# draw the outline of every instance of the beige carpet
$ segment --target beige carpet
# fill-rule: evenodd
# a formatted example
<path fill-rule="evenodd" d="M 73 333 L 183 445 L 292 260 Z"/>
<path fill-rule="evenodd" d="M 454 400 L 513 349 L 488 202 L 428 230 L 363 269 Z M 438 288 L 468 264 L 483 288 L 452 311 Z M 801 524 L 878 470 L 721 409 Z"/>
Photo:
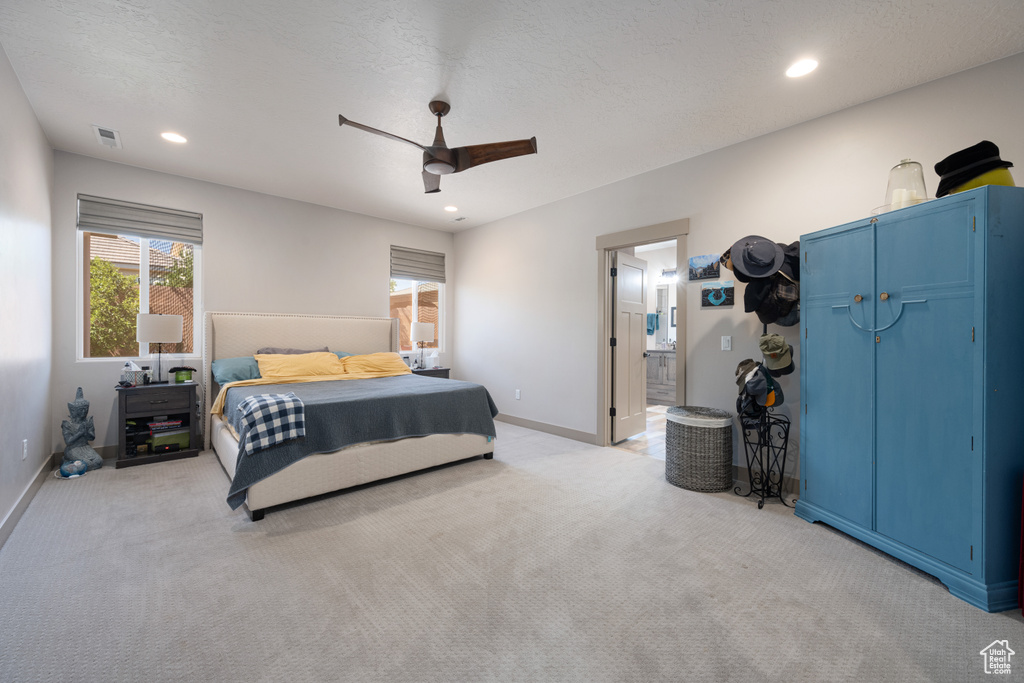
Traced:
<path fill-rule="evenodd" d="M 727 494 L 698 494 L 665 483 L 664 462 L 614 449 L 602 449 L 500 423 L 495 460 L 464 464 L 276 513 L 255 525 L 223 503 L 228 483 L 213 455 L 117 471 L 107 468 L 75 481 L 47 480 L 0 554 L 0 681 L 532 681 L 986 681 L 980 650 L 996 639 L 1008 639 L 1016 655 L 1010 680 L 1024 680 L 1024 623 L 1018 611 L 989 615 L 951 596 L 938 582 L 823 526 L 807 524 L 776 503 L 759 512 L 752 501 Z"/>

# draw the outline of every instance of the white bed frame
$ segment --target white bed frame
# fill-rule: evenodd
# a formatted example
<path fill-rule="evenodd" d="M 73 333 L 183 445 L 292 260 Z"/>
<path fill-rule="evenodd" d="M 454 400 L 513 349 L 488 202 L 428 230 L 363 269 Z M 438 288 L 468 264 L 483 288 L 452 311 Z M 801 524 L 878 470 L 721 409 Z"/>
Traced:
<path fill-rule="evenodd" d="M 212 362 L 217 359 L 253 355 L 260 347 L 321 348 L 327 345 L 331 350 L 359 354 L 399 350 L 397 319 L 317 315 L 207 312 L 204 321 L 204 382 L 207 389 L 204 436 L 206 450 L 212 446 L 229 479 L 233 479 L 239 443 L 222 418 L 210 414 L 208 409 L 220 390 L 212 376 Z M 360 444 L 329 453 L 311 455 L 250 487 L 247 492 L 245 507 L 251 520 L 261 520 L 268 508 L 453 462 L 481 456 L 488 459 L 493 455 L 494 442 L 481 434 L 457 434 L 407 438 L 395 441 Z"/>

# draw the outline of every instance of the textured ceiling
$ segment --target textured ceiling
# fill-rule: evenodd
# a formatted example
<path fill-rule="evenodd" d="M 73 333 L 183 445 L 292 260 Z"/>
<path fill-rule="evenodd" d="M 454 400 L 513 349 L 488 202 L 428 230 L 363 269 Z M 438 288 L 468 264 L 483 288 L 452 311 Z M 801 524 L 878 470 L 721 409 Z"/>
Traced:
<path fill-rule="evenodd" d="M 465 229 L 779 129 L 1024 50 L 1024 3 L 1020 0 L 855 0 L 847 3 L 812 0 L 362 0 L 3 0 L 0 4 L 0 40 L 52 145 L 58 149 L 443 230 Z M 451 147 L 537 136 L 539 154 L 489 164 L 442 178 L 441 194 L 423 195 L 418 149 L 337 124 L 339 115 L 429 145 L 435 124 L 426 104 L 437 97 L 450 101 L 452 110 L 443 123 Z M 793 60 L 813 54 L 822 66 L 804 79 L 787 79 L 782 73 Z M 118 129 L 124 149 L 114 151 L 97 145 L 91 124 Z M 157 136 L 166 129 L 188 136 L 189 144 L 175 147 Z M 441 209 L 448 203 L 460 207 L 461 223 Z"/>

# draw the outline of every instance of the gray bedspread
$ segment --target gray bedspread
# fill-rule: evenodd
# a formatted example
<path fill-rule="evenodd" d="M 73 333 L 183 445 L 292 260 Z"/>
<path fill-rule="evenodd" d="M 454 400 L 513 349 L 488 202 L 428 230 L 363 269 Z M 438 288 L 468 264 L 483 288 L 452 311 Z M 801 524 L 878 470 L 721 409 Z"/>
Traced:
<path fill-rule="evenodd" d="M 239 454 L 227 501 L 233 510 L 243 503 L 247 488 L 310 454 L 330 452 L 355 444 L 437 434 L 471 433 L 495 437 L 494 418 L 498 411 L 487 390 L 481 385 L 462 381 L 403 374 L 396 377 L 236 387 L 228 390 L 222 414 L 240 436 L 243 430 L 237 405 L 250 395 L 294 392 L 305 405 L 306 436 L 279 444 L 250 455 Z"/>

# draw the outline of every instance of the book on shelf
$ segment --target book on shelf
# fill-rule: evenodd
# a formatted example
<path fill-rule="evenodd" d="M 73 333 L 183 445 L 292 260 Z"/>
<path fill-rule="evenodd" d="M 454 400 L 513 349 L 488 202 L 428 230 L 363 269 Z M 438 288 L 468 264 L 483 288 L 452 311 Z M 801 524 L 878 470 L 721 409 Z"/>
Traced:
<path fill-rule="evenodd" d="M 146 423 L 151 432 L 171 430 L 180 428 L 183 421 L 179 419 L 180 420 L 167 420 Z"/>

